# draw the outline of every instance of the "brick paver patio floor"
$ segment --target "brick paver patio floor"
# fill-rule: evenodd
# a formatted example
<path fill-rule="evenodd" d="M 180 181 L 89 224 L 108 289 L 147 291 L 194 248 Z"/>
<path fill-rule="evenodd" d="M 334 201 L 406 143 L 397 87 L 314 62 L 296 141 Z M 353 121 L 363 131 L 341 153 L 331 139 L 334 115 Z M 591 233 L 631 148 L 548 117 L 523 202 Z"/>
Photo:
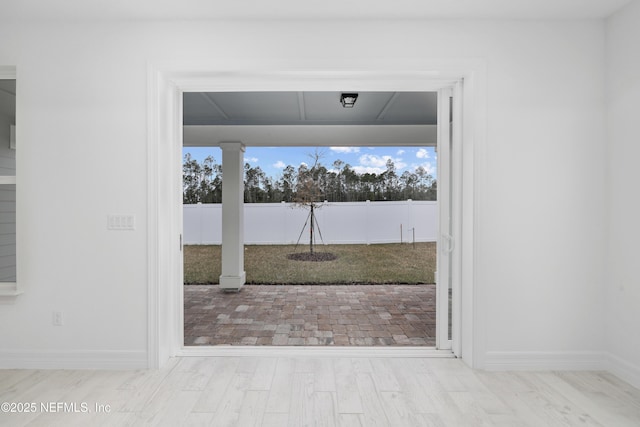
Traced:
<path fill-rule="evenodd" d="M 185 345 L 249 345 L 364 346 L 435 346 L 435 285 L 246 285 L 237 293 L 227 293 L 220 291 L 217 285 L 184 285 Z"/>

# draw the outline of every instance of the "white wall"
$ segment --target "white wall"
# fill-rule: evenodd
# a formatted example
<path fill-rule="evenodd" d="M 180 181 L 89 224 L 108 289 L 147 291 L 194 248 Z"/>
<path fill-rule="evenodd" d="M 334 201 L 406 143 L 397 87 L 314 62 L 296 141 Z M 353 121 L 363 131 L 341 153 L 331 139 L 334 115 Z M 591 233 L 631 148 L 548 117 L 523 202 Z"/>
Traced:
<path fill-rule="evenodd" d="M 384 60 L 389 67 L 410 71 L 413 58 L 476 58 L 486 62 L 486 126 L 487 132 L 475 203 L 477 207 L 475 288 L 479 319 L 486 327 L 474 340 L 480 363 L 518 362 L 525 367 L 533 355 L 546 354 L 568 363 L 603 350 L 605 342 L 603 319 L 605 234 L 604 135 L 604 26 L 602 22 L 463 22 L 459 21 L 351 22 L 347 32 L 343 22 L 236 22 L 12 24 L 0 26 L 0 63 L 18 66 L 20 141 L 19 172 L 19 275 L 25 294 L 0 309 L 0 365 L 146 365 L 147 317 L 147 64 L 165 61 L 216 61 L 232 70 L 238 62 L 258 70 L 266 64 L 297 69 L 361 69 L 361 64 Z M 106 217 L 109 213 L 136 214 L 137 228 L 132 232 L 107 232 Z M 64 311 L 65 326 L 51 326 L 52 310 Z"/>
<path fill-rule="evenodd" d="M 367 244 L 412 242 L 435 242 L 437 238 L 437 201 L 395 201 L 391 202 L 339 202 L 321 204 L 314 212 L 320 232 L 315 238 L 318 244 Z M 244 244 L 291 244 L 308 242 L 310 222 L 308 220 L 310 210 L 287 203 L 255 203 L 245 205 L 245 223 Z M 183 206 L 183 244 L 222 244 L 222 204 L 192 204 Z"/>
<path fill-rule="evenodd" d="M 607 59 L 608 118 L 609 162 L 608 201 L 610 208 L 608 226 L 609 230 L 608 257 L 606 328 L 606 347 L 611 356 L 611 369 L 640 387 L 640 273 L 638 269 L 640 233 L 640 224 L 636 221 L 640 216 L 640 204 L 638 200 L 640 172 L 636 163 L 640 157 L 640 129 L 638 125 L 638 112 L 640 108 L 640 60 L 637 43 L 640 38 L 640 3 L 635 2 L 612 17 L 607 24 Z"/>

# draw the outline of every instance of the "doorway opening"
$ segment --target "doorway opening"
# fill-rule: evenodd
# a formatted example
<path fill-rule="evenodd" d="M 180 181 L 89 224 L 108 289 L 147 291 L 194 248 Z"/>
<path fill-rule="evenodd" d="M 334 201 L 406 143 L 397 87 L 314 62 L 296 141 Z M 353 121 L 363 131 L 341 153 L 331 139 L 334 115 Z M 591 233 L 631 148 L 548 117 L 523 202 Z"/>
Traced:
<path fill-rule="evenodd" d="M 184 345 L 237 345 L 436 346 L 436 309 L 445 306 L 437 303 L 435 276 L 438 233 L 438 207 L 435 202 L 438 185 L 436 155 L 438 96 L 436 92 L 369 92 L 360 94 L 361 109 L 352 108 L 344 117 L 342 107 L 337 106 L 340 94 L 328 92 L 186 92 L 183 99 L 185 147 L 231 140 L 246 143 L 244 181 L 244 202 L 277 202 L 259 214 L 256 205 L 244 204 L 245 228 L 260 237 L 245 237 L 244 243 L 259 243 L 245 248 L 248 284 L 236 294 L 223 293 L 215 284 L 215 278 L 184 287 Z M 419 260 L 418 269 L 428 262 L 431 273 L 415 281 L 391 274 L 391 279 L 349 279 L 355 268 L 353 261 L 340 268 L 329 263 L 298 263 L 310 277 L 287 284 L 285 271 L 275 266 L 275 276 L 254 279 L 249 265 L 252 252 L 277 256 L 275 247 L 297 251 L 303 233 L 307 247 L 331 245 L 343 261 L 347 256 L 343 250 L 351 244 L 369 264 L 360 269 L 370 270 L 395 256 L 401 261 L 413 256 Z M 308 144 L 322 142 L 323 154 L 317 149 L 310 150 L 310 163 L 298 162 L 297 168 L 273 157 L 262 165 L 278 165 L 283 170 L 280 177 L 267 176 L 257 164 L 265 153 L 255 154 L 250 150 L 290 150 L 302 142 Z M 209 173 L 210 194 L 202 195 L 203 200 L 219 200 L 222 181 L 216 172 L 223 168 L 210 160 L 208 166 L 195 169 Z M 210 248 L 191 247 L 187 223 L 195 211 L 211 213 L 211 206 L 202 205 L 184 210 L 185 230 L 185 265 L 194 254 Z M 353 155 L 362 162 L 356 165 L 338 158 L 327 167 L 320 162 L 327 152 Z M 183 194 L 192 196 L 202 187 L 203 179 L 189 179 L 193 191 L 183 181 Z M 304 183 L 318 193 L 310 203 L 298 194 L 305 192 Z M 309 220 L 314 205 L 323 217 L 312 227 Z M 430 216 L 433 232 L 425 239 L 424 215 Z M 441 342 L 450 341 L 451 323 L 447 320 Z M 394 210 L 412 211 L 400 220 L 392 219 Z M 359 237 L 348 237 L 353 228 L 365 229 Z M 418 199 L 431 199 L 426 214 Z M 209 220 L 197 219 L 197 224 L 213 225 L 210 215 Z M 317 280 L 324 273 L 333 273 L 332 279 Z M 355 192 L 346 185 L 356 183 L 361 187 Z M 299 221 L 293 221 L 295 207 L 299 208 Z M 215 255 L 208 256 L 211 263 L 220 262 Z M 267 145 L 278 140 L 278 149 Z M 280 230 L 282 224 L 289 226 L 290 230 Z M 451 305 L 447 302 L 445 310 L 450 313 Z M 450 124 L 448 103 L 446 122 Z M 355 211 L 349 216 L 343 208 Z M 411 165 L 404 160 L 412 156 Z M 192 273 L 185 270 L 185 279 Z M 275 245 L 265 249 L 267 242 Z"/>
<path fill-rule="evenodd" d="M 454 60 L 419 59 L 402 61 L 387 68 L 376 61 L 361 60 L 335 70 L 327 70 L 325 62 L 310 60 L 295 65 L 275 61 L 260 68 L 237 62 L 195 64 L 190 62 L 150 65 L 148 72 L 149 86 L 148 107 L 148 237 L 148 367 L 163 366 L 171 357 L 194 355 L 281 355 L 310 354 L 308 347 L 229 347 L 213 346 L 197 348 L 184 346 L 182 282 L 182 225 L 181 190 L 182 186 L 181 153 L 184 140 L 198 136 L 198 131 L 183 130 L 182 96 L 184 92 L 205 91 L 249 91 L 254 90 L 287 91 L 306 90 L 325 91 L 340 90 L 347 87 L 353 90 L 439 91 L 453 87 L 454 98 L 461 101 L 454 104 L 453 140 L 452 173 L 457 179 L 451 187 L 454 196 L 452 201 L 453 245 L 451 245 L 453 299 L 452 342 L 437 343 L 436 350 L 379 347 L 367 349 L 322 347 L 315 350 L 315 354 L 374 355 L 379 357 L 444 356 L 457 355 L 473 366 L 482 366 L 482 356 L 486 350 L 484 311 L 486 295 L 475 289 L 476 212 L 482 198 L 480 192 L 486 177 L 484 168 L 486 153 L 486 95 L 487 89 L 486 66 L 484 62 L 472 59 Z M 438 332 L 437 339 L 448 335 Z M 447 323 L 440 321 L 438 328 Z M 260 131 L 264 137 L 270 134 Z"/>

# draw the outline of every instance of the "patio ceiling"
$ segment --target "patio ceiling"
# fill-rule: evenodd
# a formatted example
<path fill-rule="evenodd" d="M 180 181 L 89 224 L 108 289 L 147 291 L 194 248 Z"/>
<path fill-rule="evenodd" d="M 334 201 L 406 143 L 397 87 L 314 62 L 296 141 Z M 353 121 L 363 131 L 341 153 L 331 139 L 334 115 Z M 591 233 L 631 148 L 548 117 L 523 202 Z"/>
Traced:
<path fill-rule="evenodd" d="M 437 105 L 437 92 L 359 92 L 357 101 L 353 108 L 344 108 L 340 102 L 341 92 L 190 92 L 183 95 L 184 146 L 211 146 L 223 141 L 236 140 L 252 146 L 319 145 L 409 145 L 436 145 Z"/>

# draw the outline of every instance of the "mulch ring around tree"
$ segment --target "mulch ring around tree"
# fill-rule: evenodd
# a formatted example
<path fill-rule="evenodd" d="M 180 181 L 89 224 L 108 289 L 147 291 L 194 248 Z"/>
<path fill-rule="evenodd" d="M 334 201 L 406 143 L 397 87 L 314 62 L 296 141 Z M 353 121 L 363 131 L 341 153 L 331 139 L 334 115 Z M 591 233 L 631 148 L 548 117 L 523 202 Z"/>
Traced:
<path fill-rule="evenodd" d="M 295 253 L 287 255 L 287 259 L 298 261 L 305 261 L 320 262 L 329 261 L 337 259 L 337 256 L 332 253 L 328 252 L 304 252 L 300 253 Z"/>

